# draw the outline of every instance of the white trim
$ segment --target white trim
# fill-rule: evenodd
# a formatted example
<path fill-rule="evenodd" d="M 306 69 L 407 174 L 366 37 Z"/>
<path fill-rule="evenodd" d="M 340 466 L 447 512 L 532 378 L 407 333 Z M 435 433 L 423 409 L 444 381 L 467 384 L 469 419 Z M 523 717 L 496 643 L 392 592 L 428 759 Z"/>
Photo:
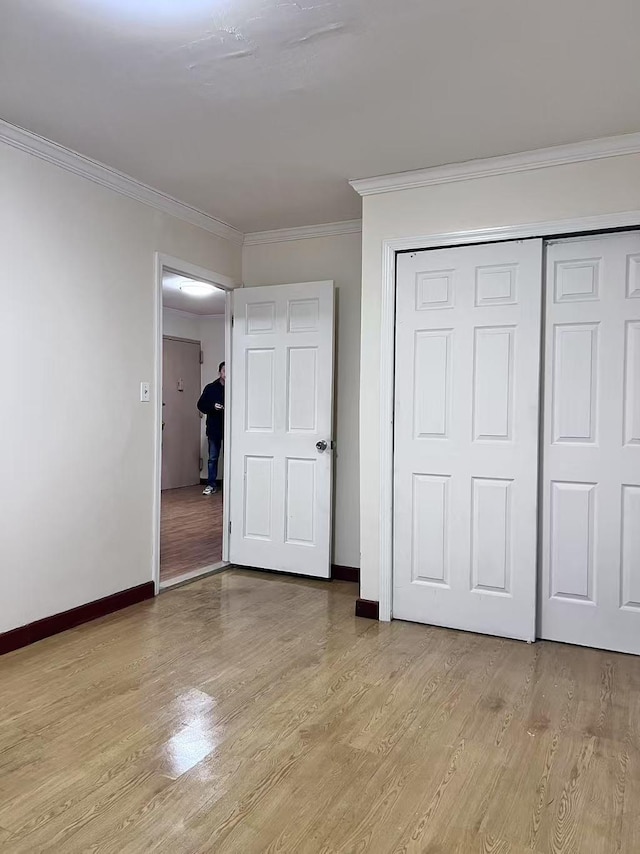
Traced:
<path fill-rule="evenodd" d="M 202 211 L 142 183 L 127 175 L 65 147 L 0 119 L 0 141 L 8 145 L 28 153 L 118 193 L 148 205 L 160 211 L 239 245 L 243 242 L 243 233 L 226 223 Z"/>
<path fill-rule="evenodd" d="M 223 562 L 228 562 L 230 547 L 231 493 L 232 489 L 231 480 L 231 440 L 232 436 L 231 423 L 232 399 L 233 394 L 231 381 L 233 368 L 232 336 L 233 320 L 233 306 L 234 294 L 232 290 L 227 293 L 225 303 L 225 371 L 226 375 L 225 388 L 224 435 L 223 460 L 223 524 L 222 557 Z"/>
<path fill-rule="evenodd" d="M 349 182 L 355 191 L 364 196 L 479 178 L 506 174 L 612 157 L 640 153 L 640 133 L 628 134 L 533 150 L 506 155 L 473 160 L 377 177 L 353 180 Z"/>
<path fill-rule="evenodd" d="M 156 596 L 160 591 L 161 476 L 162 468 L 162 349 L 163 327 L 163 271 L 168 270 L 215 284 L 227 291 L 226 300 L 225 342 L 227 363 L 230 352 L 231 331 L 229 306 L 235 283 L 228 277 L 167 254 L 155 252 L 154 324 L 154 398 L 155 403 L 154 424 L 154 460 L 152 524 L 152 578 L 154 582 Z M 225 470 L 223 510 L 223 521 L 228 518 L 228 510 L 231 485 L 226 471 L 226 459 L 230 455 L 229 442 L 225 443 Z M 223 562 L 215 566 L 226 565 L 226 555 L 228 551 L 228 523 L 223 530 Z M 230 430 L 225 436 L 230 437 Z"/>
<path fill-rule="evenodd" d="M 245 234 L 244 241 L 244 246 L 260 245 L 297 240 L 360 233 L 362 229 L 362 219 L 356 219 L 315 225 L 256 232 Z"/>
<path fill-rule="evenodd" d="M 224 318 L 225 316 L 224 312 L 217 314 L 201 314 L 173 308 L 163 305 L 163 312 L 169 312 L 179 316 L 191 319 L 204 319 L 204 320 L 216 318 Z"/>
<path fill-rule="evenodd" d="M 215 272 L 167 254 L 161 254 L 163 268 L 168 271 L 185 277 L 203 281 L 216 285 L 225 290 L 233 290 L 237 285 L 233 278 Z"/>
<path fill-rule="evenodd" d="M 387 573 L 391 569 L 391 585 L 380 583 L 379 602 L 379 620 L 389 621 L 392 615 L 393 563 L 393 509 L 394 457 L 393 451 L 394 423 L 395 345 L 395 273 L 396 251 L 392 248 L 391 241 L 386 241 L 383 245 L 381 315 L 380 395 L 380 517 L 381 521 L 380 538 L 380 576 L 382 580 L 382 566 Z M 384 524 L 382 520 L 388 520 L 389 524 Z"/>
<path fill-rule="evenodd" d="M 163 352 L 163 293 L 162 289 L 163 271 L 163 263 L 161 253 L 155 252 L 154 318 L 154 381 L 152 398 L 155 402 L 154 423 L 154 458 L 153 481 L 152 530 L 152 577 L 156 596 L 160 591 L 160 545 L 161 523 L 161 481 L 162 459 L 162 374 Z"/>
<path fill-rule="evenodd" d="M 640 226 L 640 211 L 628 211 L 588 217 L 429 235 L 388 239 L 382 242 L 381 320 L 380 331 L 380 487 L 379 510 L 380 525 L 379 548 L 379 620 L 388 622 L 392 616 L 393 570 L 393 445 L 395 346 L 395 260 L 397 251 L 416 250 L 507 240 L 566 235 L 584 232 L 596 232 L 610 229 Z"/>

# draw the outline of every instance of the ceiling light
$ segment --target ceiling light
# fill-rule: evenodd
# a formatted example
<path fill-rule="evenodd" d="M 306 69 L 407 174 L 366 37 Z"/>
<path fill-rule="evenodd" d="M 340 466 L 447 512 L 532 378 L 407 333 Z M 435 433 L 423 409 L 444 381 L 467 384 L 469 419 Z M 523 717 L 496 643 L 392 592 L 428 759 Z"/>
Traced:
<path fill-rule="evenodd" d="M 189 296 L 200 297 L 205 297 L 211 295 L 216 289 L 214 285 L 203 282 L 188 282 L 180 285 L 180 290 Z"/>

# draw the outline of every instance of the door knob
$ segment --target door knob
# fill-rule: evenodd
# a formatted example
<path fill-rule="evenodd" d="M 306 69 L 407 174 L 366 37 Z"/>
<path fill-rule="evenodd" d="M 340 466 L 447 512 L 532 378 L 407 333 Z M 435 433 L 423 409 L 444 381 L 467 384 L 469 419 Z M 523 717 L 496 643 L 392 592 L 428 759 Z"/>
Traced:
<path fill-rule="evenodd" d="M 319 440 L 316 444 L 317 451 L 321 453 L 327 450 L 328 446 L 328 445 L 327 441 L 323 440 Z"/>

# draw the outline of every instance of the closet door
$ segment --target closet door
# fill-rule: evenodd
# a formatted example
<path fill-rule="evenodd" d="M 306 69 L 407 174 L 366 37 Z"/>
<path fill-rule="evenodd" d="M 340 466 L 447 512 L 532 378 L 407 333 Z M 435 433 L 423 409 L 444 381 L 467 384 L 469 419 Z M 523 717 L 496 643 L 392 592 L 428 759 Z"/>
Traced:
<path fill-rule="evenodd" d="M 544 638 L 640 654 L 640 234 L 628 234 L 553 242 L 547 248 L 544 463 L 543 468 L 543 543 L 540 634 Z"/>
<path fill-rule="evenodd" d="M 542 243 L 541 239 L 403 254 L 398 257 L 397 283 L 394 511 L 394 573 L 393 614 L 395 618 L 529 640 L 535 639 L 541 287 L 542 273 Z"/>

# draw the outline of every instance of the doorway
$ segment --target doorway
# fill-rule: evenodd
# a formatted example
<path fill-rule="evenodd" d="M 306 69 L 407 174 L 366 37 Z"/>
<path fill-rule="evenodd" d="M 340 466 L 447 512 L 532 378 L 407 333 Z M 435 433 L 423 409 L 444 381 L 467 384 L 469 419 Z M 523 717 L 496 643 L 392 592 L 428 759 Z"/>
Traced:
<path fill-rule="evenodd" d="M 640 446 L 640 335 L 640 234 L 630 232 L 546 241 L 538 238 L 401 254 L 397 264 L 394 507 L 393 613 L 397 618 L 529 640 L 538 637 L 640 654 L 640 540 L 639 536 Z"/>
<path fill-rule="evenodd" d="M 224 277 L 177 260 L 158 257 L 159 335 L 158 371 L 160 438 L 157 463 L 158 473 L 156 559 L 156 586 L 160 591 L 225 568 L 227 544 L 224 534 L 226 513 L 225 413 L 226 365 L 230 315 L 228 304 L 232 283 Z M 218 391 L 214 415 L 210 396 L 202 392 L 213 384 Z M 212 419 L 215 423 L 215 445 L 211 446 Z M 217 459 L 213 465 L 209 452 L 215 449 Z"/>
<path fill-rule="evenodd" d="M 333 281 L 296 283 L 238 290 L 230 279 L 158 253 L 156 269 L 157 317 L 156 387 L 162 389 L 162 340 L 169 311 L 176 324 L 170 336 L 203 345 L 203 387 L 213 379 L 206 354 L 215 338 L 201 330 L 209 313 L 198 315 L 200 335 L 186 327 L 193 303 L 174 303 L 176 288 L 182 292 L 208 283 L 220 292 L 216 298 L 224 302 L 224 318 L 218 309 L 217 322 L 209 314 L 209 322 L 223 323 L 224 352 L 209 357 L 209 364 L 225 370 L 224 399 L 224 439 L 216 479 L 218 491 L 206 490 L 207 482 L 162 492 L 162 398 L 158 394 L 156 414 L 156 487 L 154 557 L 156 591 L 226 568 L 230 561 L 237 565 L 324 578 L 330 578 L 332 520 L 334 344 L 335 291 Z M 197 530 L 213 538 L 222 520 L 222 555 L 216 564 L 211 539 L 203 546 L 207 563 L 199 555 L 193 568 L 180 567 L 180 575 L 161 581 L 162 504 L 166 530 L 176 535 L 175 546 L 187 560 Z M 219 500 L 222 510 L 202 522 L 201 507 L 208 513 Z M 205 473 L 208 452 L 204 435 L 201 475 Z M 236 364 L 235 380 L 230 370 Z M 207 421 L 201 420 L 203 434 Z"/>

